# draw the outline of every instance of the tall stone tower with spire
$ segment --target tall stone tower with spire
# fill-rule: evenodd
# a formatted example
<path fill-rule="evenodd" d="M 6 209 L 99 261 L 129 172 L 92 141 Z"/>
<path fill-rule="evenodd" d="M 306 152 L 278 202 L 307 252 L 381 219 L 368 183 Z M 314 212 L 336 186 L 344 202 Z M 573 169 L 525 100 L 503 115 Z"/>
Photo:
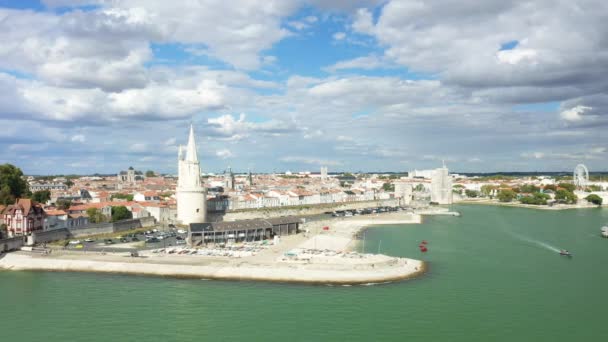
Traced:
<path fill-rule="evenodd" d="M 191 124 L 188 142 L 185 151 L 185 155 L 182 147 L 180 144 L 178 155 L 178 170 L 177 199 L 177 220 L 181 223 L 187 225 L 191 223 L 202 223 L 206 221 L 207 204 L 206 203 L 206 190 L 201 180 L 201 174 L 194 134 L 193 126 Z"/>

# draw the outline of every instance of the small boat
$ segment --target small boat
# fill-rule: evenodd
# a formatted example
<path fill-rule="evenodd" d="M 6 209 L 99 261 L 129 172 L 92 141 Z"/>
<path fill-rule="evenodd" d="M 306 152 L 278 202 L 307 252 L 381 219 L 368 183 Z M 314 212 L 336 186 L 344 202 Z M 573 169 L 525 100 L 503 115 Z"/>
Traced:
<path fill-rule="evenodd" d="M 608 226 L 605 226 L 601 228 L 601 235 L 606 238 L 608 238 Z"/>
<path fill-rule="evenodd" d="M 421 245 L 420 250 L 422 252 L 427 252 L 428 250 L 426 246 Z"/>
<path fill-rule="evenodd" d="M 427 243 L 426 239 L 425 241 L 424 239 L 421 243 L 421 244 L 426 245 Z"/>
<path fill-rule="evenodd" d="M 567 256 L 571 257 L 572 255 L 569 251 L 565 250 L 562 250 L 558 253 L 563 256 Z"/>

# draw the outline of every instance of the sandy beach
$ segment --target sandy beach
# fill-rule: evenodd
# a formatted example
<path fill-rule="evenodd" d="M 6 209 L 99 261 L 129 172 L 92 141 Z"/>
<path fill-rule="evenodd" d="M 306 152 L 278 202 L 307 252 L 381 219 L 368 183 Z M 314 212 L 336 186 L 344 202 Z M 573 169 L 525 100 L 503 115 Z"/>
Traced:
<path fill-rule="evenodd" d="M 140 257 L 132 257 L 127 253 L 84 253 L 55 250 L 50 254 L 46 255 L 22 251 L 5 254 L 0 257 L 0 268 L 10 270 L 76 271 L 149 275 L 166 277 L 243 280 L 321 284 L 359 284 L 392 282 L 417 276 L 423 273 L 426 267 L 423 261 L 405 258 L 400 258 L 377 254 L 364 254 L 351 251 L 354 245 L 355 234 L 368 225 L 394 224 L 413 224 L 421 222 L 421 215 L 410 213 L 400 212 L 366 217 L 359 216 L 306 223 L 303 227 L 304 233 L 282 238 L 279 244 L 264 249 L 252 256 L 240 257 L 204 256 L 195 253 L 183 255 L 156 253 L 149 251 L 140 251 Z M 322 228 L 329 227 L 328 231 Z"/>

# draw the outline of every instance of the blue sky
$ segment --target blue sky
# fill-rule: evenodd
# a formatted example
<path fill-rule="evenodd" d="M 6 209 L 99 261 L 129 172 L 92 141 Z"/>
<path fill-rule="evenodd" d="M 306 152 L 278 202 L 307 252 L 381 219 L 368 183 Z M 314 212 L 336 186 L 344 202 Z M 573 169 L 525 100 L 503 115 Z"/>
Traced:
<path fill-rule="evenodd" d="M 592 170 L 606 170 L 608 140 L 605 136 L 608 81 L 601 76 L 608 72 L 607 29 L 602 20 L 608 11 L 600 0 L 578 5 L 541 1 L 510 3 L 489 0 L 481 5 L 438 1 L 356 0 L 352 1 L 284 0 L 219 2 L 210 0 L 165 2 L 161 1 L 44 0 L 40 1 L 0 1 L 0 122 L 4 128 L 0 134 L 0 160 L 15 164 L 32 174 L 115 172 L 130 167 L 175 173 L 177 146 L 185 142 L 189 124 L 194 123 L 204 172 L 220 172 L 229 165 L 238 171 L 250 168 L 261 172 L 317 170 L 325 164 L 330 170 L 403 171 L 436 167 L 445 159 L 452 170 L 470 172 L 567 170 L 582 162 Z"/>

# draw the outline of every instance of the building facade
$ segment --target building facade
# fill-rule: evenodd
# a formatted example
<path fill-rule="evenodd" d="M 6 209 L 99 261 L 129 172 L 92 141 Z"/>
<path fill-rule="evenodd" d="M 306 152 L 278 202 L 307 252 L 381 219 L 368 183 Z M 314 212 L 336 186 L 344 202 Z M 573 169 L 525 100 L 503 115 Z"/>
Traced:
<path fill-rule="evenodd" d="M 178 181 L 176 194 L 177 200 L 177 221 L 187 225 L 191 223 L 202 223 L 206 221 L 206 190 L 201 180 L 201 172 L 197 152 L 193 128 L 191 124 L 185 155 L 181 146 L 178 153 Z"/>
<path fill-rule="evenodd" d="M 18 199 L 15 204 L 9 205 L 4 211 L 3 216 L 7 229 L 7 233 L 9 237 L 30 235 L 34 231 L 42 231 L 44 228 L 44 224 L 46 215 L 41 205 L 29 199 Z"/>

